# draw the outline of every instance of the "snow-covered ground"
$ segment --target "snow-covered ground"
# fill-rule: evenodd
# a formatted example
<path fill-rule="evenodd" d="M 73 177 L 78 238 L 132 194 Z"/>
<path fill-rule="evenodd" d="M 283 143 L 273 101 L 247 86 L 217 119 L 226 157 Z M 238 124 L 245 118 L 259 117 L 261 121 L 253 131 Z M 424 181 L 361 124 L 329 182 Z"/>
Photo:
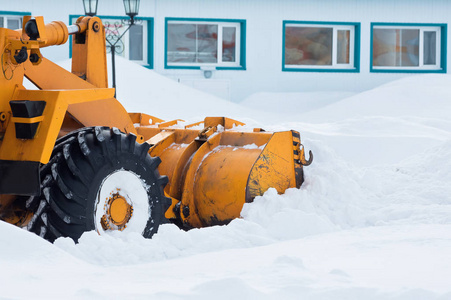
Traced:
<path fill-rule="evenodd" d="M 451 75 L 419 75 L 399 80 L 359 94 L 341 93 L 257 94 L 239 104 L 231 103 L 178 84 L 151 71 L 120 59 L 117 65 L 118 81 L 118 97 L 129 111 L 142 111 L 167 120 L 181 118 L 190 123 L 209 115 L 232 117 L 246 122 L 248 127 L 262 127 L 268 130 L 297 129 L 307 150 L 312 150 L 315 156 L 313 164 L 305 169 L 305 182 L 300 189 L 291 189 L 281 196 L 272 189 L 243 208 L 242 217 L 227 225 L 183 232 L 173 225 L 163 225 L 151 241 L 137 235 L 98 236 L 94 231 L 84 234 L 76 246 L 70 239 L 59 239 L 53 245 L 19 228 L 0 222 L 0 299 L 72 298 L 87 299 L 121 298 L 128 299 L 433 299 L 451 299 Z"/>

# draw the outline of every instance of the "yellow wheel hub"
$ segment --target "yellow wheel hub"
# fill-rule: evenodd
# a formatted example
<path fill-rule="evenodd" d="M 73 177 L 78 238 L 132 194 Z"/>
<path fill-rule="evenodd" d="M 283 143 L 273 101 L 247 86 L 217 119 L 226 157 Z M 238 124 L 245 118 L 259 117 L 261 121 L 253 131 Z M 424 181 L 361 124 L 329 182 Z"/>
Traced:
<path fill-rule="evenodd" d="M 104 230 L 117 230 L 121 231 L 125 229 L 128 222 L 133 214 L 133 206 L 129 204 L 125 198 L 118 193 L 114 193 L 111 197 L 106 199 L 105 206 L 105 213 L 101 219 L 101 224 Z"/>

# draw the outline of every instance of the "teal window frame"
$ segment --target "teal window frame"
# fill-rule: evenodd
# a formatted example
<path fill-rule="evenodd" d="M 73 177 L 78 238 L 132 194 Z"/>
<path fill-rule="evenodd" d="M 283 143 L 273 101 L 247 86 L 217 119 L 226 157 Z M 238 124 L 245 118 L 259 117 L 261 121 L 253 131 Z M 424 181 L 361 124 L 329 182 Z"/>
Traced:
<path fill-rule="evenodd" d="M 370 53 L 370 72 L 375 73 L 447 73 L 447 23 L 392 23 L 372 22 L 371 25 Z M 407 27 L 416 28 L 423 27 L 440 27 L 440 69 L 421 69 L 421 67 L 410 67 L 409 69 L 401 67 L 394 67 L 390 68 L 386 67 L 383 69 L 373 68 L 373 49 L 374 27 L 385 27 Z"/>
<path fill-rule="evenodd" d="M 147 21 L 147 64 L 141 65 L 144 67 L 149 69 L 153 69 L 154 67 L 154 18 L 150 17 L 135 17 L 135 20 L 140 20 Z M 113 19 L 117 20 L 128 19 L 130 18 L 127 16 L 119 16 L 101 15 L 97 15 L 101 19 Z M 72 40 L 73 39 L 69 38 L 69 57 L 72 58 Z M 69 15 L 69 24 L 72 25 L 72 19 L 77 18 L 84 15 Z"/>
<path fill-rule="evenodd" d="M 199 66 L 184 66 L 183 64 L 179 65 L 168 65 L 167 53 L 168 51 L 168 26 L 169 22 L 173 21 L 180 22 L 200 22 L 223 23 L 240 23 L 240 53 L 239 58 L 240 62 L 238 67 L 216 66 L 215 67 L 216 70 L 246 70 L 246 20 L 242 19 L 221 19 L 199 18 L 180 18 L 167 17 L 165 20 L 165 37 L 164 60 L 164 69 L 191 69 L 200 70 L 203 66 L 203 64 L 199 64 Z M 214 66 L 214 64 L 205 64 L 205 66 Z"/>
<path fill-rule="evenodd" d="M 23 18 L 25 16 L 30 16 L 31 14 L 31 12 L 26 12 L 10 11 L 0 11 L 0 15 L 13 16 L 21 16 Z"/>
<path fill-rule="evenodd" d="M 357 22 L 333 22 L 311 21 L 302 21 L 286 20 L 283 21 L 282 38 L 283 36 L 282 45 L 282 71 L 287 72 L 328 72 L 332 73 L 336 72 L 341 73 L 360 73 L 360 55 L 361 23 Z M 354 44 L 353 51 L 354 49 L 353 62 L 353 68 L 315 68 L 315 66 L 298 68 L 294 67 L 286 67 L 285 60 L 285 34 L 287 25 L 293 25 L 291 24 L 300 25 L 307 25 L 311 26 L 317 25 L 334 27 L 332 26 L 349 26 L 354 27 Z"/>

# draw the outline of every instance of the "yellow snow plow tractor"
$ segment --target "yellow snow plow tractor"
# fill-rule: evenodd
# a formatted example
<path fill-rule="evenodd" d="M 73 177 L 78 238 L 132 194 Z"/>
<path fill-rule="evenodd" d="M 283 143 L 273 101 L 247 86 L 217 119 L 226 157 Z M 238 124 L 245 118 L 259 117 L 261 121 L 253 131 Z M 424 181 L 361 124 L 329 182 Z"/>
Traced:
<path fill-rule="evenodd" d="M 294 131 L 268 133 L 260 128 L 248 133 L 237 130 L 244 123 L 223 117 L 208 117 L 203 121 L 180 128 L 173 126 L 178 121 L 167 121 L 142 113 L 128 113 L 114 97 L 114 89 L 108 88 L 104 26 L 98 17 L 79 17 L 75 25 L 67 26 L 61 22 L 44 23 L 43 17 L 26 16 L 21 30 L 0 29 L 1 68 L 0 87 L 0 219 L 27 229 L 50 241 L 62 236 L 77 240 L 85 231 L 96 230 L 100 235 L 115 231 L 134 231 L 150 238 L 162 223 L 171 222 L 184 229 L 224 224 L 239 216 L 243 205 L 273 186 L 280 194 L 290 187 L 300 187 L 303 181 L 303 167 L 311 163 L 312 155 L 306 160 L 299 133 Z M 64 44 L 71 35 L 73 43 L 72 73 L 67 71 L 42 56 L 40 48 Z M 22 85 L 25 76 L 38 89 L 27 89 Z"/>

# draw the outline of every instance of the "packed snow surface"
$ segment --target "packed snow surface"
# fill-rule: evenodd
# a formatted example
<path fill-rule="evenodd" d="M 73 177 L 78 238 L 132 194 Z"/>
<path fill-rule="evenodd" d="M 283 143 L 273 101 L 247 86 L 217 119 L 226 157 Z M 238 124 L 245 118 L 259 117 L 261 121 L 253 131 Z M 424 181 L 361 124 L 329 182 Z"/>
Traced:
<path fill-rule="evenodd" d="M 399 80 L 359 94 L 337 92 L 285 94 L 259 93 L 238 104 L 225 101 L 187 87 L 134 64 L 118 59 L 118 97 L 129 111 L 141 111 L 167 120 L 183 119 L 188 123 L 198 121 L 207 116 L 228 116 L 247 123 L 242 130 L 260 127 L 270 130 L 298 130 L 306 150 L 312 150 L 315 157 L 312 165 L 305 168 L 305 181 L 300 189 L 290 189 L 280 196 L 273 188 L 242 209 L 242 218 L 232 221 L 229 225 L 183 231 L 172 225 L 163 225 L 153 239 L 147 240 L 135 233 L 100 236 L 95 232 L 84 233 L 78 245 L 69 239 L 58 239 L 53 245 L 21 229 L 0 221 L 0 299 L 96 299 L 113 298 L 136 299 L 440 299 L 451 299 L 451 77 L 447 75 L 418 75 Z"/>

